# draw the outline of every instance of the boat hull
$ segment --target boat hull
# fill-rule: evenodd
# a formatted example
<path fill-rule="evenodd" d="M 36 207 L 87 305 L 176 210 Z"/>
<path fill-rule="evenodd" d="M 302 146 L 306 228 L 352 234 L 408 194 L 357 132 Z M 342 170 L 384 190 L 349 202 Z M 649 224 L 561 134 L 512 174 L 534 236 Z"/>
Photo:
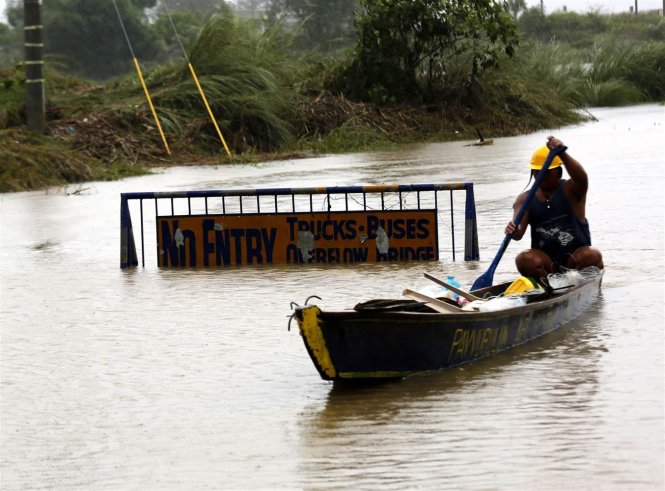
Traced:
<path fill-rule="evenodd" d="M 602 276 L 602 275 L 559 295 L 523 306 L 492 312 L 464 312 L 449 314 L 418 312 L 372 310 L 324 311 L 315 305 L 296 308 L 295 314 L 301 335 L 310 356 L 322 378 L 328 380 L 396 378 L 416 373 L 445 369 L 474 361 L 511 348 L 541 336 L 558 328 L 577 317 L 591 305 L 599 294 Z"/>

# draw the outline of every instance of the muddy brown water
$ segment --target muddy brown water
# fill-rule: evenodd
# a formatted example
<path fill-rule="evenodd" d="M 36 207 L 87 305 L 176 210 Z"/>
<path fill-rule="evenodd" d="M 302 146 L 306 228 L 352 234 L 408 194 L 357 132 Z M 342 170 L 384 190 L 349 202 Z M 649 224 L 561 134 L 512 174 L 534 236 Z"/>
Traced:
<path fill-rule="evenodd" d="M 656 490 L 664 486 L 664 306 L 665 108 L 656 104 L 616 109 L 590 109 L 599 121 L 555 130 L 590 173 L 588 212 L 594 243 L 603 250 L 607 268 L 600 300 L 577 321 L 530 344 L 465 367 L 352 390 L 320 380 L 296 330 L 286 331 L 290 305 L 318 293 L 325 308 L 349 307 L 362 299 L 397 296 L 404 287 L 421 288 L 428 284 L 422 273 L 453 274 L 467 288 L 489 265 L 500 244 L 513 199 L 527 185 L 526 161 L 549 132 L 499 139 L 489 147 L 465 147 L 460 142 L 407 146 L 397 150 L 240 166 L 171 168 L 140 178 L 1 196 L 1 485 L 2 490 L 257 489 Z M 447 253 L 434 263 L 251 267 L 192 271 L 160 270 L 148 257 L 145 269 L 119 270 L 119 196 L 120 192 L 266 187 L 455 182 L 473 181 L 479 216 L 480 262 L 451 261 Z M 495 281 L 513 278 L 512 260 L 525 242 L 511 244 L 495 273 Z"/>

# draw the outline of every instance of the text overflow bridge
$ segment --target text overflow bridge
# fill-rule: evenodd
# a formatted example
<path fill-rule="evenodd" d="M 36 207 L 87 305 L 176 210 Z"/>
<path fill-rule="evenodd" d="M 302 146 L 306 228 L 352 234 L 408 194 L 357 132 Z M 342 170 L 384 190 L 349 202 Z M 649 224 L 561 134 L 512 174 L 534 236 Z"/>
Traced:
<path fill-rule="evenodd" d="M 438 184 L 382 185 L 302 188 L 272 188 L 260 189 L 122 193 L 120 211 L 121 230 L 120 259 L 121 269 L 140 265 L 131 217 L 139 217 L 140 264 L 145 267 L 146 251 L 155 250 L 159 267 L 212 267 L 238 265 L 291 263 L 300 264 L 439 260 L 439 236 L 445 240 L 445 231 L 450 231 L 452 260 L 455 260 L 455 206 L 454 191 L 465 191 L 464 212 L 464 260 L 477 260 L 479 256 L 475 202 L 472 183 L 446 183 Z M 152 223 L 156 231 L 155 238 L 144 233 Z M 449 200 L 440 199 L 439 192 L 449 191 Z"/>

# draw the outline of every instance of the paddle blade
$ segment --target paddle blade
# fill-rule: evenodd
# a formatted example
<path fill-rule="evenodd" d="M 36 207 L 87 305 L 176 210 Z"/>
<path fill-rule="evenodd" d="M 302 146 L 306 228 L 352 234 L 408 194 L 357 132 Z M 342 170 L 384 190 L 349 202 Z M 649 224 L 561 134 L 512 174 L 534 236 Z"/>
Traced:
<path fill-rule="evenodd" d="M 473 291 L 492 286 L 493 280 L 493 270 L 484 273 L 475 280 L 470 290 Z"/>

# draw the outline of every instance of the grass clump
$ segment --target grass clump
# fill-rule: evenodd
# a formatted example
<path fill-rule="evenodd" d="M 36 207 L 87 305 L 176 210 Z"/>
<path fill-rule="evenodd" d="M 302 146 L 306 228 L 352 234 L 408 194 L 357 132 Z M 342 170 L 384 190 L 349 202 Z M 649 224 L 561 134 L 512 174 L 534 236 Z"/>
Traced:
<path fill-rule="evenodd" d="M 0 192 L 9 192 L 43 188 L 61 185 L 65 183 L 77 183 L 98 180 L 110 180 L 131 175 L 140 175 L 147 172 L 142 168 L 118 162 L 110 165 L 71 149 L 66 143 L 55 138 L 36 135 L 21 130 L 5 130 L 0 133 L 0 138 L 4 144 L 0 146 Z"/>
<path fill-rule="evenodd" d="M 638 43 L 625 45 L 617 40 L 599 42 L 586 49 L 576 49 L 558 42 L 530 44 L 522 50 L 514 61 L 504 67 L 500 74 L 503 79 L 520 80 L 533 90 L 538 87 L 556 95 L 558 100 L 563 101 L 564 106 L 571 105 L 578 107 L 601 106 L 619 106 L 663 99 L 665 94 L 665 43 Z"/>

